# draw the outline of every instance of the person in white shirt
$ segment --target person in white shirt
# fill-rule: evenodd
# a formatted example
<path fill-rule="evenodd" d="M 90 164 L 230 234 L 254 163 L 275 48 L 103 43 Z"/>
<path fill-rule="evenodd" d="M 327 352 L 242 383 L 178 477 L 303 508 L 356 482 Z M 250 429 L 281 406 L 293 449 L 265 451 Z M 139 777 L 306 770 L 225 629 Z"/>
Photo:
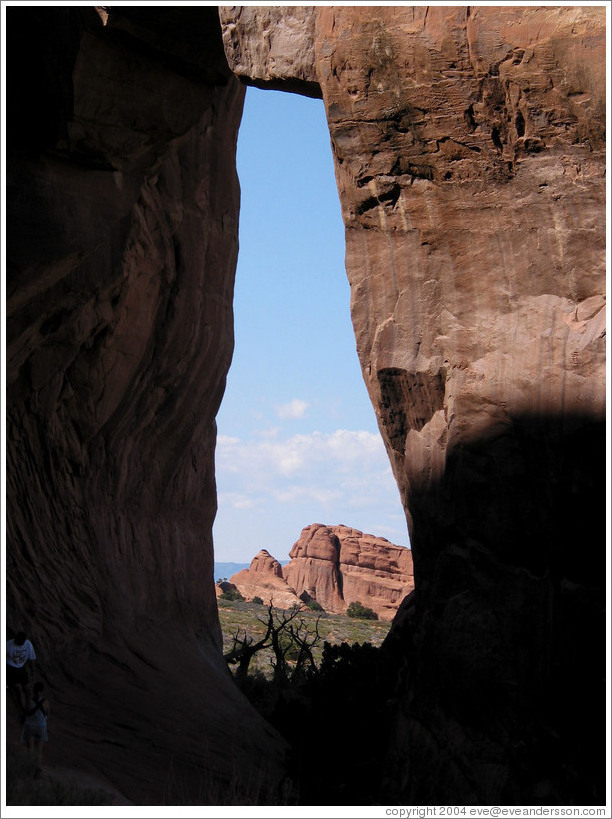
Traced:
<path fill-rule="evenodd" d="M 13 638 L 7 641 L 6 647 L 7 667 L 7 687 L 17 698 L 17 704 L 21 711 L 25 711 L 25 691 L 32 680 L 36 658 L 33 646 L 26 633 L 21 631 Z"/>

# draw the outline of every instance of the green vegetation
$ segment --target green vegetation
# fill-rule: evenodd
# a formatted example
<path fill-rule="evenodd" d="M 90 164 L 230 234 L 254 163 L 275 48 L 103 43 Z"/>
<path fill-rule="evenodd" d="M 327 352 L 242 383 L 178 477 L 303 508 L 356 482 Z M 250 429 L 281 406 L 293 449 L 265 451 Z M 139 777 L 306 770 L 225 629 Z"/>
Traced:
<path fill-rule="evenodd" d="M 299 617 L 312 632 L 318 620 L 320 640 L 313 648 L 313 655 L 317 666 L 321 661 L 325 642 L 335 645 L 368 643 L 375 647 L 380 646 L 389 632 L 390 622 L 375 620 L 363 620 L 313 611 L 303 607 Z M 233 645 L 233 638 L 238 630 L 240 637 L 247 636 L 256 643 L 264 637 L 267 629 L 266 616 L 266 609 L 254 602 L 246 602 L 227 600 L 221 596 L 218 600 L 218 608 L 224 643 L 224 653 L 229 652 Z M 265 678 L 271 679 L 274 671 L 271 661 L 275 659 L 272 648 L 265 648 L 254 654 L 249 666 L 249 674 L 261 673 Z M 230 666 L 234 671 L 236 666 Z"/>
<path fill-rule="evenodd" d="M 243 595 L 236 589 L 228 589 L 223 591 L 220 598 L 226 601 L 244 601 Z"/>
<path fill-rule="evenodd" d="M 365 606 L 359 601 L 349 603 L 346 613 L 348 617 L 369 620 L 378 620 L 378 615 L 370 608 Z"/>
<path fill-rule="evenodd" d="M 251 602 L 254 604 L 261 605 L 263 605 L 263 600 L 261 597 L 257 596 L 255 596 L 252 600 Z"/>
<path fill-rule="evenodd" d="M 397 671 L 393 648 L 382 646 L 390 628 L 390 622 L 328 614 L 301 604 L 284 610 L 252 602 L 231 601 L 218 598 L 218 607 L 224 642 L 224 656 L 239 688 L 265 720 L 278 730 L 290 746 L 287 776 L 288 793 L 281 797 L 281 804 L 311 804 L 344 805 L 349 797 L 353 804 L 381 804 L 386 759 L 379 749 L 386 747 L 389 712 L 397 683 Z M 322 742 L 321 737 L 329 737 L 330 726 L 346 747 L 354 749 L 358 753 L 338 754 L 336 742 Z M 246 801 L 239 804 L 265 804 L 260 801 Z"/>
<path fill-rule="evenodd" d="M 323 612 L 324 610 L 322 606 L 315 600 L 311 600 L 306 604 L 308 609 L 312 611 L 319 612 Z"/>

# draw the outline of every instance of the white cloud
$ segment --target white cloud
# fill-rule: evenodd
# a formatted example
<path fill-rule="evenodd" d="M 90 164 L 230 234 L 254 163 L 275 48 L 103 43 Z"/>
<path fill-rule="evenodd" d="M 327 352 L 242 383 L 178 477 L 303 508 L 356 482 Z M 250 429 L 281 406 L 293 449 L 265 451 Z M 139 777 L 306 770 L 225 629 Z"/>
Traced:
<path fill-rule="evenodd" d="M 262 545 L 278 557 L 288 551 L 304 526 L 317 522 L 332 525 L 342 523 L 375 535 L 381 535 L 397 543 L 406 543 L 406 536 L 399 494 L 380 434 L 361 430 L 338 429 L 330 433 L 315 432 L 285 436 L 278 430 L 272 435 L 255 434 L 247 440 L 225 435 L 218 435 L 216 462 L 219 509 L 215 526 L 215 542 L 221 546 L 243 539 L 244 557 L 250 559 Z"/>
<path fill-rule="evenodd" d="M 276 411 L 278 417 L 283 420 L 286 420 L 303 418 L 309 405 L 308 403 L 300 399 L 294 398 L 289 403 L 277 406 Z"/>
<path fill-rule="evenodd" d="M 236 492 L 220 492 L 218 495 L 218 505 L 242 510 L 247 509 L 255 509 L 257 506 L 256 498 Z"/>
<path fill-rule="evenodd" d="M 220 485 L 227 484 L 230 492 L 239 492 L 246 495 L 260 495 L 273 496 L 284 502 L 298 497 L 315 499 L 320 502 L 330 502 L 344 498 L 346 505 L 352 508 L 361 503 L 367 503 L 379 493 L 379 483 L 387 487 L 395 487 L 386 452 L 380 436 L 366 431 L 337 430 L 332 433 L 325 434 L 316 431 L 308 434 L 298 434 L 284 438 L 277 436 L 244 441 L 234 437 L 219 435 L 216 454 L 217 478 Z"/>
<path fill-rule="evenodd" d="M 230 447 L 240 442 L 239 438 L 234 437 L 221 434 L 217 434 L 217 447 Z"/>
<path fill-rule="evenodd" d="M 307 434 L 297 434 L 283 439 L 277 435 L 255 440 L 241 440 L 235 437 L 219 435 L 217 441 L 217 464 L 220 469 L 249 474 L 291 476 L 306 470 L 308 474 L 317 469 L 317 478 L 325 479 L 325 469 L 353 474 L 356 467 L 371 468 L 376 464 L 379 468 L 390 469 L 385 450 L 379 435 L 364 431 L 337 430 L 332 433 L 324 434 L 317 431 Z"/>
<path fill-rule="evenodd" d="M 270 427 L 270 428 L 263 430 L 257 432 L 258 437 L 262 438 L 273 439 L 278 437 L 281 431 L 281 427 Z"/>
<path fill-rule="evenodd" d="M 301 486 L 293 484 L 285 489 L 277 490 L 272 492 L 274 499 L 281 503 L 290 503 L 314 501 L 320 504 L 328 504 L 341 501 L 343 493 L 339 490 L 335 490 L 327 488 L 319 488 L 315 486 Z"/>

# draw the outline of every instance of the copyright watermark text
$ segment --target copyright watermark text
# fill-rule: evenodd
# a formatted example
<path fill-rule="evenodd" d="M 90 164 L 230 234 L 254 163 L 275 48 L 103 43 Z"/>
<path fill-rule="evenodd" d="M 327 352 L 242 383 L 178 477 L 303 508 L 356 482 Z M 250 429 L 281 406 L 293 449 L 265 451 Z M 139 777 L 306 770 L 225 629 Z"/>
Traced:
<path fill-rule="evenodd" d="M 606 808 L 580 807 L 507 807 L 495 806 L 485 807 L 446 806 L 414 806 L 410 807 L 389 807 L 385 809 L 385 816 L 400 819 L 423 819 L 428 816 L 437 819 L 456 817 L 492 817 L 496 819 L 500 817 L 604 817 L 606 813 Z"/>

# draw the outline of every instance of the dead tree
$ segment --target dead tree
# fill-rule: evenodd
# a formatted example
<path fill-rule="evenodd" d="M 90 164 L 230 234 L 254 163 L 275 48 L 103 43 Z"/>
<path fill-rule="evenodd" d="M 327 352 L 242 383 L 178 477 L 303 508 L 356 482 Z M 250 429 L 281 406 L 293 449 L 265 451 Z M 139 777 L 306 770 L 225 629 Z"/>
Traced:
<path fill-rule="evenodd" d="M 269 647 L 268 639 L 271 631 L 271 622 L 269 618 L 268 623 L 268 627 L 263 638 L 254 644 L 254 638 L 250 636 L 244 630 L 244 635 L 240 637 L 240 628 L 232 635 L 233 643 L 232 649 L 223 656 L 228 664 L 233 664 L 238 663 L 238 668 L 236 672 L 236 678 L 243 679 L 246 677 L 252 657 L 259 651 L 265 648 Z"/>
<path fill-rule="evenodd" d="M 232 636 L 233 644 L 231 650 L 225 654 L 224 658 L 228 664 L 238 664 L 236 679 L 242 679 L 246 677 L 252 658 L 257 652 L 270 647 L 274 655 L 271 661 L 275 680 L 295 679 L 307 669 L 315 673 L 317 669 L 312 650 L 321 639 L 318 628 L 319 617 L 316 622 L 313 634 L 302 615 L 297 622 L 298 617 L 304 610 L 300 604 L 287 611 L 274 610 L 271 600 L 268 606 L 266 619 L 256 618 L 266 629 L 264 636 L 256 642 L 245 630 L 241 636 L 239 628 Z M 297 655 L 295 668 L 290 676 L 288 657 L 294 651 Z"/>
<path fill-rule="evenodd" d="M 300 608 L 292 609 L 287 616 L 284 611 L 280 617 L 270 601 L 267 610 L 267 616 L 265 620 L 259 617 L 257 619 L 266 629 L 264 637 L 254 643 L 254 636 L 249 636 L 245 630 L 241 636 L 239 628 L 232 636 L 233 644 L 231 650 L 224 655 L 226 662 L 231 665 L 238 663 L 238 668 L 235 675 L 239 679 L 246 677 L 253 656 L 259 651 L 271 647 L 277 660 L 277 666 L 272 663 L 275 668 L 275 677 L 286 671 L 286 662 L 285 657 L 292 645 L 282 645 L 280 636 L 287 626 L 299 613 Z"/>
<path fill-rule="evenodd" d="M 290 625 L 293 620 L 301 613 L 302 606 L 296 604 L 293 608 L 288 611 L 284 611 L 280 615 L 269 610 L 269 617 L 273 623 L 271 633 L 271 646 L 275 657 L 271 661 L 274 671 L 274 680 L 286 679 L 288 676 L 288 667 L 287 656 L 295 647 L 291 638 Z M 290 638 L 288 641 L 282 639 L 287 633 Z"/>
<path fill-rule="evenodd" d="M 296 680 L 308 673 L 315 675 L 318 671 L 312 650 L 322 639 L 318 629 L 320 617 L 315 621 L 314 632 L 311 631 L 309 626 L 302 617 L 298 624 L 291 623 L 288 628 L 292 640 L 299 648 L 296 666 L 292 675 L 292 681 Z"/>

